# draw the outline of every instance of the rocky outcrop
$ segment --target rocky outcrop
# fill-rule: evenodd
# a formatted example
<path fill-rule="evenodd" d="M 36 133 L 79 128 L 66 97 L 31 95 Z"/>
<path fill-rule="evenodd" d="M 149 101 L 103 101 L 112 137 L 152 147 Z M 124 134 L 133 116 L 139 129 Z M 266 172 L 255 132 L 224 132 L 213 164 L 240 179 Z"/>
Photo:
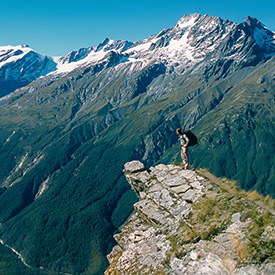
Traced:
<path fill-rule="evenodd" d="M 133 161 L 125 164 L 124 172 L 127 180 L 140 200 L 134 205 L 135 211 L 119 234 L 114 236 L 118 244 L 108 256 L 110 266 L 104 274 L 225 274 L 273 274 L 275 267 L 274 252 L 264 252 L 258 249 L 266 250 L 265 244 L 274 248 L 274 216 L 265 212 L 241 194 L 242 198 L 234 195 L 202 176 L 199 171 L 185 170 L 178 166 L 161 164 L 150 168 L 149 172 L 140 161 Z M 261 238 L 255 237 L 255 216 L 263 214 L 269 217 L 268 227 L 263 223 L 261 229 Z M 253 253 L 265 255 L 261 261 L 257 260 Z M 256 238 L 262 247 L 257 249 L 254 243 Z"/>

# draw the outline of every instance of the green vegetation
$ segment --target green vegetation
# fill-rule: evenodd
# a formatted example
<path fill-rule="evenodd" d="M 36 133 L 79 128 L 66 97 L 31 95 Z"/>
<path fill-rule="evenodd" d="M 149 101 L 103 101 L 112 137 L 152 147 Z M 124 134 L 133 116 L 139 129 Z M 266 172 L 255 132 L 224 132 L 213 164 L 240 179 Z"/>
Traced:
<path fill-rule="evenodd" d="M 274 228 L 275 224 L 274 222 L 274 218 L 271 214 L 266 212 L 259 214 L 254 211 L 252 220 L 253 222 L 249 224 L 249 239 L 250 241 L 248 245 L 249 250 L 249 255 L 252 261 L 256 263 L 262 262 L 268 259 L 274 262 L 275 258 L 275 242 L 274 238 L 269 240 L 263 238 L 263 234 L 265 230 L 269 226 Z"/>
<path fill-rule="evenodd" d="M 18 258 L 19 257 L 8 248 L 1 244 L 0 245 L 0 274 L 3 275 L 41 275 L 45 274 L 46 275 L 42 270 L 31 268 L 26 267 Z"/>
<path fill-rule="evenodd" d="M 105 256 L 115 243 L 112 236 L 117 229 L 128 217 L 132 211 L 132 206 L 136 200 L 136 196 L 127 183 L 122 173 L 123 165 L 127 160 L 128 155 L 123 152 L 123 147 L 113 149 L 105 143 L 95 147 L 90 141 L 81 143 L 76 146 L 77 138 L 86 138 L 82 135 L 83 127 L 74 128 L 74 134 L 53 141 L 50 148 L 46 145 L 43 152 L 44 156 L 36 166 L 32 168 L 33 175 L 28 174 L 18 183 L 4 192 L 1 197 L 1 217 L 4 222 L 1 228 L 2 237 L 13 247 L 20 251 L 28 264 L 34 267 L 42 267 L 49 270 L 61 272 L 83 272 L 86 268 L 90 274 L 101 274 L 108 264 Z M 45 194 L 36 200 L 34 198 L 40 184 L 48 179 L 44 175 L 44 170 L 50 174 L 49 188 Z M 54 152 L 58 151 L 63 158 L 58 159 Z M 113 161 L 113 156 L 117 156 L 122 159 Z M 21 240 L 18 246 L 17 234 Z M 70 159 L 71 153 L 74 153 L 74 158 Z M 25 247 L 33 248 L 27 251 Z M 109 167 L 106 170 L 100 167 Z M 63 144 L 68 144 L 63 148 Z"/>

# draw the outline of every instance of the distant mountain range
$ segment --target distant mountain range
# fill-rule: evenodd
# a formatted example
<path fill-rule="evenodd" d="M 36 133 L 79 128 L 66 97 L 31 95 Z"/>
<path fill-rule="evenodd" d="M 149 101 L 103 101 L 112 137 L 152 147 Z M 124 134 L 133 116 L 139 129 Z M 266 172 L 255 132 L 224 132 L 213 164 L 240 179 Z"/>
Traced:
<path fill-rule="evenodd" d="M 274 32 L 269 31 L 265 26 L 255 19 L 248 17 L 244 22 L 242 26 L 235 23 L 208 16 L 202 16 L 198 14 L 183 16 L 174 28 L 165 30 L 142 41 L 136 42 L 121 41 L 111 40 L 107 38 L 96 47 L 83 48 L 77 51 L 72 52 L 63 57 L 51 57 L 40 54 L 31 49 L 28 45 L 10 46 L 4 46 L 0 47 L 0 97 L 18 88 L 27 85 L 39 77 L 49 75 L 64 75 L 78 68 L 93 65 L 105 59 L 107 54 L 113 53 L 125 57 L 121 62 L 129 63 L 132 62 L 143 61 L 143 66 L 153 61 L 163 62 L 169 66 L 176 67 L 180 66 L 185 68 L 200 62 L 211 56 L 221 45 L 230 32 L 238 37 L 230 37 L 234 43 L 234 49 L 223 49 L 228 52 L 220 52 L 218 55 L 234 57 L 235 61 L 240 61 L 244 58 L 237 49 L 243 45 L 244 39 L 248 39 L 245 34 L 249 34 L 254 41 L 254 45 L 248 43 L 247 47 L 252 46 L 252 50 L 261 51 L 262 58 L 267 59 L 273 56 L 275 51 L 274 36 Z M 219 58 L 219 56 L 214 56 L 214 58 Z M 234 56 L 234 52 L 238 53 Z"/>
<path fill-rule="evenodd" d="M 255 18 L 247 17 L 243 23 L 239 24 L 208 15 L 192 14 L 183 16 L 173 28 L 164 30 L 140 42 L 116 41 L 107 39 L 97 46 L 76 51 L 59 58 L 45 56 L 37 53 L 27 46 L 0 47 L 0 129 L 0 158 L 1 162 L 0 179 L 0 240 L 20 253 L 33 272 L 39 272 L 38 267 L 43 267 L 44 272 L 101 274 L 108 264 L 106 256 L 114 245 L 113 234 L 131 213 L 133 204 L 137 198 L 126 182 L 122 172 L 123 164 L 133 159 L 142 160 L 148 167 L 155 164 L 180 162 L 179 146 L 175 129 L 179 127 L 192 129 L 199 139 L 199 145 L 190 148 L 190 161 L 193 166 L 207 168 L 216 175 L 236 180 L 245 190 L 256 189 L 264 195 L 275 196 L 275 111 L 275 72 L 274 68 L 275 42 L 275 33 L 269 30 Z"/>

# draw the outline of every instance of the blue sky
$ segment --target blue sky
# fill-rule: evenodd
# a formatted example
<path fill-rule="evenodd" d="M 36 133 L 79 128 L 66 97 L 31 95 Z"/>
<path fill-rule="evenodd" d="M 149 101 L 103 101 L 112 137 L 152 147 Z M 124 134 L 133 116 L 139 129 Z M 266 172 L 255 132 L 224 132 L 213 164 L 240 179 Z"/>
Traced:
<path fill-rule="evenodd" d="M 107 37 L 111 39 L 135 41 L 142 40 L 153 34 L 157 33 L 163 29 L 173 27 L 183 15 L 193 13 L 208 14 L 240 23 L 249 15 L 256 18 L 264 24 L 271 30 L 275 32 L 275 0 L 265 0 L 260 1 L 252 0 L 210 1 L 194 0 L 145 0 L 134 1 L 118 0 L 114 1 L 110 0 L 80 0 L 76 1 L 66 0 L 49 0 L 45 1 L 36 0 L 12 1 L 0 0 L 0 46 L 26 44 L 40 53 L 52 56 L 63 56 L 72 51 L 91 46 L 95 46 L 101 42 Z"/>

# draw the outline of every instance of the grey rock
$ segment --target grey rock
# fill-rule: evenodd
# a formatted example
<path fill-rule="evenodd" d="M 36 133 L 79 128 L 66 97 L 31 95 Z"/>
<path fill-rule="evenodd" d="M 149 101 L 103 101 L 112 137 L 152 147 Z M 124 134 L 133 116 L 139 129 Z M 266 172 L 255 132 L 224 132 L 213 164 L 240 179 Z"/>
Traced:
<path fill-rule="evenodd" d="M 159 205 L 169 210 L 173 205 L 174 203 L 173 199 L 170 195 L 169 191 L 167 189 L 163 189 L 156 192 L 152 193 L 150 197 Z"/>
<path fill-rule="evenodd" d="M 187 269 L 186 265 L 184 261 L 176 258 L 173 258 L 170 263 L 171 270 L 168 271 L 170 272 L 166 274 L 173 274 L 177 275 L 184 274 L 186 273 Z M 173 272 L 170 271 L 173 270 Z"/>
<path fill-rule="evenodd" d="M 137 202 L 134 206 L 134 207 L 139 214 L 148 222 L 154 224 L 154 225 L 159 224 L 169 225 L 169 224 L 173 223 L 173 216 L 171 215 L 167 212 L 160 209 L 153 201 L 149 200 L 144 200 Z"/>
<path fill-rule="evenodd" d="M 267 226 L 267 227 L 263 233 L 261 239 L 262 241 L 267 242 L 271 241 L 275 242 L 275 227 L 269 226 Z"/>
<path fill-rule="evenodd" d="M 163 171 L 168 171 L 169 169 L 169 167 L 163 164 L 158 164 L 160 165 L 155 166 L 155 169 Z"/>
<path fill-rule="evenodd" d="M 125 172 L 129 172 L 131 173 L 135 172 L 144 171 L 145 169 L 145 168 L 144 164 L 139 161 L 132 161 L 130 162 L 129 162 L 124 165 L 125 171 Z"/>
<path fill-rule="evenodd" d="M 257 266 L 253 265 L 250 266 L 242 267 L 238 273 L 238 275 L 255 275 L 262 274 L 259 270 Z M 266 274 L 265 272 L 264 274 Z"/>
<path fill-rule="evenodd" d="M 201 260 L 198 264 L 198 266 L 194 265 L 195 269 L 193 274 L 202 274 L 221 275 L 228 274 L 228 271 L 224 265 L 222 259 L 220 258 L 216 255 L 212 253 L 209 253 L 205 259 Z M 191 272 L 188 274 L 192 274 Z"/>
<path fill-rule="evenodd" d="M 236 213 L 232 215 L 231 221 L 234 223 L 240 223 L 241 214 L 240 213 Z"/>
<path fill-rule="evenodd" d="M 171 187 L 176 186 L 182 185 L 186 183 L 186 179 L 181 177 L 175 177 L 165 180 L 164 181 L 165 184 Z"/>
<path fill-rule="evenodd" d="M 189 185 L 185 184 L 183 185 L 182 185 L 170 188 L 173 190 L 173 191 L 179 194 L 184 193 L 191 188 Z"/>
<path fill-rule="evenodd" d="M 260 274 L 269 275 L 274 275 L 275 267 L 275 263 L 266 263 L 268 264 L 264 264 L 260 269 Z"/>
<path fill-rule="evenodd" d="M 190 170 L 183 170 L 178 173 L 179 175 L 179 176 L 183 177 L 187 179 L 190 179 L 196 175 L 194 171 Z"/>
<path fill-rule="evenodd" d="M 187 190 L 185 193 L 182 194 L 182 198 L 188 202 L 193 203 L 199 198 L 199 194 L 192 189 Z"/>
<path fill-rule="evenodd" d="M 155 184 L 149 189 L 148 193 L 153 192 L 155 192 L 163 190 L 163 186 L 159 184 Z"/>
<path fill-rule="evenodd" d="M 182 218 L 183 217 L 188 215 L 190 211 L 191 207 L 187 202 L 184 201 L 174 206 L 170 210 L 171 213 L 176 217 Z"/>
<path fill-rule="evenodd" d="M 203 186 L 199 180 L 195 180 L 197 181 L 190 182 L 190 186 L 193 188 L 198 189 L 196 190 L 202 191 L 203 187 Z"/>

